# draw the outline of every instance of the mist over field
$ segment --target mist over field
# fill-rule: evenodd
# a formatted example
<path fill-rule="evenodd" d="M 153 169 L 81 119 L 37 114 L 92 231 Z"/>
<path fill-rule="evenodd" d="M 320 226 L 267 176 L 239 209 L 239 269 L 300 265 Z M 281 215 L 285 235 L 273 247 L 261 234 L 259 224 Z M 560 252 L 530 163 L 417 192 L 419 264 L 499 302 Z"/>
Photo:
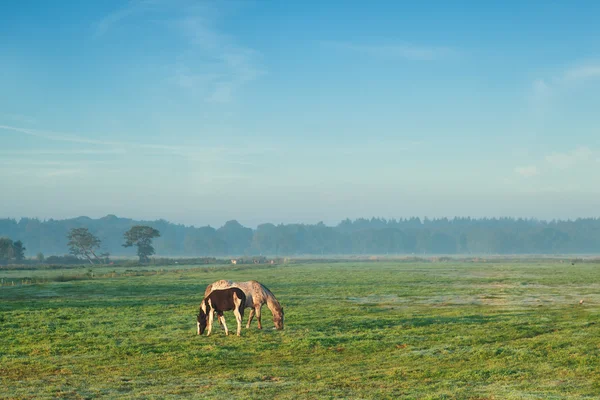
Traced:
<path fill-rule="evenodd" d="M 208 226 L 196 227 L 170 223 L 166 220 L 150 221 L 140 221 L 110 215 L 97 219 L 82 217 L 64 220 L 12 219 L 0 219 L 0 237 L 4 236 L 23 242 L 30 257 L 40 252 L 46 255 L 61 255 L 69 252 L 67 235 L 73 228 L 86 228 L 101 241 L 100 250 L 114 256 L 134 256 L 135 250 L 123 248 L 123 233 L 133 226 L 142 224 L 154 227 L 162 235 L 153 241 L 158 256 L 195 256 L 258 255 L 285 256 L 303 255 L 432 254 L 596 254 L 600 252 L 600 219 L 591 218 L 568 221 L 544 221 L 507 218 L 493 219 L 460 218 L 446 219 L 413 218 L 394 220 L 377 218 L 352 220 L 346 219 L 334 226 L 320 224 L 279 224 L 263 223 L 254 228 L 244 227 L 234 219 L 217 228 Z"/>

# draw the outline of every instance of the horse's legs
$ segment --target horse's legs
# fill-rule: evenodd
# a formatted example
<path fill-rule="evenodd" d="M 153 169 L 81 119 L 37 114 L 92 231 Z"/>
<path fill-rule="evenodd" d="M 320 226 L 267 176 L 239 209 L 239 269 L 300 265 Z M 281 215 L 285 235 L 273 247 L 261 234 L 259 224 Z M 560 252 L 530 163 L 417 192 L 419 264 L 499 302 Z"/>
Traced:
<path fill-rule="evenodd" d="M 208 327 L 207 336 L 211 335 L 213 322 L 214 316 L 214 311 L 213 313 L 212 310 L 209 312 L 208 319 Z"/>
<path fill-rule="evenodd" d="M 218 315 L 218 318 L 221 323 L 221 324 L 224 328 L 226 336 L 228 335 L 228 329 L 225 320 L 224 315 L 220 314 L 222 315 Z"/>
<path fill-rule="evenodd" d="M 258 323 L 258 329 L 262 329 L 261 316 L 261 312 L 262 304 L 257 307 L 256 308 L 255 310 Z"/>
<path fill-rule="evenodd" d="M 243 308 L 241 313 L 240 311 L 241 306 L 236 306 L 234 309 L 234 313 L 236 318 L 237 326 L 237 336 L 240 336 L 242 323 L 243 317 Z"/>
<path fill-rule="evenodd" d="M 221 326 L 223 326 L 223 324 L 220 317 L 219 319 L 218 317 L 218 321 Z"/>
<path fill-rule="evenodd" d="M 250 325 L 255 313 L 255 311 L 253 307 L 250 312 L 250 313 L 246 328 L 250 328 Z"/>

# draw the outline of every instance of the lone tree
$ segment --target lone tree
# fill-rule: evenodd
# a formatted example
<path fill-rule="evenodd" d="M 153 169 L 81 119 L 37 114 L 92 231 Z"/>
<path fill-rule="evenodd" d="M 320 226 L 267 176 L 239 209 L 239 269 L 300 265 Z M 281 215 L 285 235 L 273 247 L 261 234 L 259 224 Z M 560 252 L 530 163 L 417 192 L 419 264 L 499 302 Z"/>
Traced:
<path fill-rule="evenodd" d="M 0 238 L 0 261 L 9 261 L 13 259 L 18 262 L 22 261 L 25 258 L 24 253 L 26 249 L 21 241 L 13 242 L 10 238 L 6 238 L 2 237 L 4 238 Z"/>
<path fill-rule="evenodd" d="M 67 236 L 69 240 L 68 244 L 71 254 L 77 257 L 83 256 L 92 264 L 94 264 L 94 260 L 99 260 L 95 252 L 100 246 L 101 242 L 96 236 L 89 232 L 87 228 L 72 228 Z"/>
<path fill-rule="evenodd" d="M 12 240 L 8 238 L 2 237 L 0 237 L 0 261 L 7 261 L 13 258 L 14 254 L 14 245 Z"/>
<path fill-rule="evenodd" d="M 23 245 L 22 241 L 19 240 L 13 243 L 13 255 L 16 261 L 18 262 L 22 261 L 25 257 L 24 253 L 26 249 Z"/>
<path fill-rule="evenodd" d="M 128 231 L 124 233 L 125 243 L 122 247 L 130 247 L 135 245 L 138 249 L 137 254 L 138 254 L 140 263 L 145 263 L 149 262 L 149 257 L 155 253 L 154 247 L 152 245 L 152 239 L 156 237 L 160 237 L 160 231 L 148 226 L 137 225 L 134 226 Z"/>

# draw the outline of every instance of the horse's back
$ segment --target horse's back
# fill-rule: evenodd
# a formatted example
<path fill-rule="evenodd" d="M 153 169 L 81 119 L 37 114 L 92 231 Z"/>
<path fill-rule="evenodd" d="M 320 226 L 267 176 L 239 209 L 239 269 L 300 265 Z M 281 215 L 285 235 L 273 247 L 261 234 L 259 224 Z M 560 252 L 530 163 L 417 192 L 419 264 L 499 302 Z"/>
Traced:
<path fill-rule="evenodd" d="M 256 291 L 256 287 L 260 287 L 261 285 L 259 282 L 255 281 L 239 282 L 235 282 L 227 280 L 219 280 L 207 286 L 205 293 L 205 297 L 209 295 L 212 291 L 225 289 L 228 288 L 237 288 L 242 290 L 246 296 L 245 305 L 248 308 L 253 308 L 261 303 L 260 301 L 255 305 L 255 299 L 256 301 L 258 296 L 260 298 L 259 292 Z"/>
<path fill-rule="evenodd" d="M 219 290 L 228 288 L 233 286 L 234 282 L 226 280 L 219 280 L 217 281 L 216 281 L 211 284 L 209 284 L 205 290 L 205 297 L 206 297 L 214 290 Z"/>

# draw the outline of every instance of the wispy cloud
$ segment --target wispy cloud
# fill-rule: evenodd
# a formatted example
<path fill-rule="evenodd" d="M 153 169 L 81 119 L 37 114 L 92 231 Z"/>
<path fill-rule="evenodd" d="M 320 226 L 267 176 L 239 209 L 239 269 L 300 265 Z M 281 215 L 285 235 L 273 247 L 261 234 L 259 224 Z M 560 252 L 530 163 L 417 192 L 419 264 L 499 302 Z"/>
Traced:
<path fill-rule="evenodd" d="M 544 79 L 536 79 L 532 85 L 533 95 L 535 101 L 545 101 L 550 96 L 552 92 L 551 87 Z"/>
<path fill-rule="evenodd" d="M 587 62 L 589 63 L 575 65 L 563 70 L 555 76 L 543 79 L 543 80 L 549 87 L 558 86 L 600 78 L 600 62 Z"/>
<path fill-rule="evenodd" d="M 516 167 L 514 170 L 515 173 L 525 178 L 530 178 L 540 174 L 540 172 L 536 166 L 523 166 L 521 167 Z"/>
<path fill-rule="evenodd" d="M 536 107 L 542 103 L 546 103 L 553 94 L 579 83 L 587 82 L 587 81 L 600 78 L 600 62 L 592 63 L 577 65 L 562 71 L 557 75 L 549 77 L 535 79 L 531 86 L 532 96 L 534 100 Z"/>
<path fill-rule="evenodd" d="M 45 167 L 41 168 L 31 167 L 26 168 L 14 169 L 10 170 L 11 175 L 16 176 L 21 176 L 41 178 L 51 178 L 70 177 L 78 175 L 84 175 L 87 171 L 83 169 L 77 168 L 53 168 Z"/>
<path fill-rule="evenodd" d="M 155 9 L 165 1 L 157 0 L 130 0 L 124 7 L 116 10 L 107 15 L 93 25 L 94 33 L 94 37 L 99 38 L 105 34 L 114 26 L 121 21 L 133 15 L 138 14 Z"/>
<path fill-rule="evenodd" d="M 367 154 L 369 153 L 374 154 L 387 154 L 392 153 L 392 154 L 409 151 L 416 151 L 418 148 L 423 146 L 424 142 L 422 141 L 408 140 L 370 140 L 359 144 L 351 146 L 342 146 L 336 149 L 336 153 L 348 155 Z M 324 153 L 330 154 L 332 152 L 328 149 L 324 149 Z"/>
<path fill-rule="evenodd" d="M 175 25 L 187 41 L 192 54 L 202 54 L 203 62 L 197 62 L 193 57 L 183 56 L 183 66 L 179 65 L 176 69 L 174 79 L 182 88 L 190 89 L 209 88 L 209 93 L 204 99 L 209 102 L 224 103 L 231 101 L 234 95 L 241 87 L 267 73 L 264 69 L 258 66 L 259 53 L 255 50 L 238 44 L 234 38 L 221 32 L 214 27 L 212 23 L 201 15 L 191 15 L 177 21 Z M 186 69 L 187 73 L 182 73 L 182 69 Z"/>
<path fill-rule="evenodd" d="M 326 47 L 333 49 L 352 52 L 373 57 L 392 59 L 401 59 L 413 61 L 432 61 L 447 58 L 459 54 L 455 49 L 448 47 L 423 46 L 403 43 L 399 44 L 361 44 L 350 42 L 324 41 L 320 43 Z"/>
<path fill-rule="evenodd" d="M 574 89 L 585 89 L 591 81 L 600 79 L 600 62 L 587 62 L 589 63 L 576 65 L 560 71 L 552 76 L 547 76 L 542 78 L 538 78 L 533 81 L 528 91 L 528 98 L 530 109 L 540 121 L 544 121 L 548 117 L 553 115 L 552 110 L 556 107 L 558 102 L 570 91 Z"/>
<path fill-rule="evenodd" d="M 11 155 L 15 156 L 24 155 L 101 155 L 122 154 L 126 153 L 126 150 L 121 148 L 116 148 L 112 149 L 41 149 L 19 150 L 14 150 L 0 151 L 0 155 Z"/>
<path fill-rule="evenodd" d="M 585 165 L 590 162 L 594 162 L 597 152 L 586 146 L 580 146 L 570 151 L 564 152 L 553 152 L 543 157 L 543 160 L 535 165 L 519 166 L 514 168 L 514 173 L 524 178 L 530 178 L 542 174 L 550 176 L 557 170 L 567 170 L 578 166 Z"/>
<path fill-rule="evenodd" d="M 566 169 L 587 161 L 592 159 L 593 151 L 588 147 L 582 146 L 568 152 L 556 152 L 546 156 L 545 158 L 546 162 L 555 167 L 562 169 Z"/>
<path fill-rule="evenodd" d="M 227 163 L 245 163 L 240 157 L 258 155 L 276 151 L 276 147 L 251 145 L 234 147 L 225 147 L 170 145 L 151 143 L 139 143 L 101 140 L 92 139 L 79 135 L 60 133 L 49 131 L 35 130 L 12 126 L 0 125 L 0 130 L 5 130 L 50 141 L 77 144 L 86 144 L 101 147 L 99 148 L 73 149 L 45 149 L 14 151 L 4 150 L 1 154 L 37 154 L 45 154 L 50 155 L 54 154 L 73 155 L 112 154 L 119 155 L 134 151 L 137 155 L 143 150 L 145 155 L 170 155 L 181 156 L 191 160 L 209 163 L 218 160 Z"/>
<path fill-rule="evenodd" d="M 23 176 L 41 178 L 55 178 L 86 174 L 89 170 L 97 167 L 104 168 L 105 165 L 109 165 L 108 161 L 95 160 L 97 161 L 85 160 L 74 161 L 68 160 L 48 160 L 37 156 L 33 157 L 3 158 L 0 161 L 1 171 L 0 178 L 10 176 Z"/>
<path fill-rule="evenodd" d="M 86 138 L 79 136 L 60 133 L 25 128 L 5 125 L 0 125 L 0 130 L 7 130 L 24 134 L 26 135 L 53 141 L 86 144 L 113 146 L 118 146 L 119 142 L 106 141 Z"/>
<path fill-rule="evenodd" d="M 582 81 L 590 79 L 600 78 L 600 63 L 598 64 L 593 64 L 573 67 L 564 72 L 562 79 L 568 82 L 578 81 Z"/>
<path fill-rule="evenodd" d="M 82 173 L 86 172 L 79 169 L 48 169 L 42 172 L 43 177 L 44 176 L 49 177 L 70 176 L 84 174 Z"/>
<path fill-rule="evenodd" d="M 90 160 L 76 161 L 54 160 L 46 160 L 38 158 L 25 158 L 22 157 L 18 158 L 4 159 L 0 161 L 0 165 L 15 166 L 25 166 L 48 167 L 72 167 L 86 165 L 100 165 L 107 164 L 109 161 L 96 160 L 94 161 Z"/>
<path fill-rule="evenodd" d="M 28 116 L 20 114 L 16 114 L 5 113 L 1 114 L 0 113 L 0 118 L 3 119 L 8 120 L 19 123 L 32 124 L 36 122 L 35 118 Z"/>
<path fill-rule="evenodd" d="M 174 33 L 179 37 L 183 50 L 176 58 L 176 62 L 165 67 L 170 73 L 165 80 L 192 94 L 201 96 L 204 101 L 214 103 L 227 103 L 233 100 L 237 92 L 246 84 L 257 79 L 267 72 L 263 67 L 259 67 L 260 53 L 255 50 L 240 44 L 236 38 L 223 32 L 217 26 L 224 13 L 217 9 L 228 3 L 184 0 L 177 1 L 155 0 L 132 1 L 122 8 L 108 15 L 96 24 L 96 37 L 100 37 L 128 18 L 145 18 L 141 23 L 153 22 L 156 29 L 161 29 L 170 34 Z M 157 18 L 162 22 L 155 23 Z"/>

